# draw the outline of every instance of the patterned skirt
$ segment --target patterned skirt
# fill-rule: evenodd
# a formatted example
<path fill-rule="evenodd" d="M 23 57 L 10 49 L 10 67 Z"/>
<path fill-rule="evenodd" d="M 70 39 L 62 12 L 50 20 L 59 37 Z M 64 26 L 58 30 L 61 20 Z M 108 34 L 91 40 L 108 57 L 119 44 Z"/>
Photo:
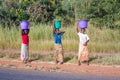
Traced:
<path fill-rule="evenodd" d="M 79 44 L 79 49 L 78 56 L 78 60 L 87 61 L 89 60 L 88 53 L 88 47 L 83 45 L 84 44 Z"/>
<path fill-rule="evenodd" d="M 23 60 L 28 59 L 29 55 L 29 48 L 28 44 L 23 44 L 22 42 L 21 49 L 21 60 Z"/>
<path fill-rule="evenodd" d="M 63 53 L 63 49 L 62 44 L 56 44 L 54 45 L 55 49 L 54 56 L 55 61 L 63 62 L 64 54 Z"/>

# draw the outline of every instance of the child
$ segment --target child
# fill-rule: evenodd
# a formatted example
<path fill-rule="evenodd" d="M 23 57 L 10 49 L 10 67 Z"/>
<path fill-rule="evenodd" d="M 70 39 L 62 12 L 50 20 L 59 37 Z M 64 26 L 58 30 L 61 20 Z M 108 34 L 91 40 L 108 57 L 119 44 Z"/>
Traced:
<path fill-rule="evenodd" d="M 53 26 L 53 32 L 54 42 L 55 44 L 54 45 L 55 49 L 54 58 L 56 64 L 63 64 L 63 57 L 64 57 L 62 45 L 62 36 L 65 31 L 60 31 L 59 28 L 54 28 Z"/>
<path fill-rule="evenodd" d="M 27 63 L 28 62 L 29 54 L 29 38 L 28 33 L 29 35 L 29 29 L 23 29 L 22 31 L 21 29 L 22 36 L 22 40 L 21 53 L 21 60 L 24 62 L 22 63 Z"/>
<path fill-rule="evenodd" d="M 89 38 L 87 34 L 85 34 L 85 28 L 81 28 L 81 32 L 79 32 L 79 31 L 78 27 L 79 29 L 78 25 L 77 23 L 77 27 L 76 30 L 80 40 L 79 47 L 78 60 L 78 65 L 81 65 L 81 62 L 79 61 L 86 61 L 89 66 L 88 52 L 88 50 L 87 43 L 89 42 Z"/>

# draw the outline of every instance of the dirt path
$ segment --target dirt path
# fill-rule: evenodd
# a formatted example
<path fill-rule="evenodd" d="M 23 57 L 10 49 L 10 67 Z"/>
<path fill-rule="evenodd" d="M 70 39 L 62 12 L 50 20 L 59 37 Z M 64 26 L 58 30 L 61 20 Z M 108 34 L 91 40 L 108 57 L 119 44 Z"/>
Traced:
<path fill-rule="evenodd" d="M 120 77 L 120 66 L 106 66 L 94 65 L 92 64 L 88 66 L 84 64 L 80 66 L 79 66 L 75 64 L 68 64 L 66 63 L 62 65 L 57 65 L 51 62 L 38 62 L 34 61 L 30 63 L 26 64 L 23 64 L 21 61 L 17 60 L 12 60 L 0 59 L 0 65 L 6 67 L 21 68 L 37 69 L 39 68 L 39 70 L 50 71 L 48 72 L 53 71 L 60 71 L 69 72 L 76 73 L 80 74 L 78 73 L 85 74 L 92 74 L 101 75 L 112 76 L 116 76 Z"/>
<path fill-rule="evenodd" d="M 26 64 L 23 64 L 21 61 L 17 60 L 12 60 L 2 59 L 1 57 L 0 62 L 0 66 L 8 67 L 21 68 L 37 69 L 47 71 L 62 71 L 75 73 L 90 74 L 102 75 L 115 76 L 119 76 L 120 78 L 120 66 L 103 66 L 90 64 L 89 66 L 85 65 L 78 66 L 75 64 L 68 64 L 66 63 L 62 65 L 58 65 L 54 64 L 51 62 L 40 62 L 34 61 L 30 63 Z M 20 53 L 20 51 L 18 50 L 13 50 L 15 49 L 11 50 L 12 49 L 2 50 L 0 48 L 0 52 L 7 53 Z M 43 53 L 45 54 L 52 53 L 52 51 L 46 51 L 48 52 L 44 51 L 31 51 L 31 53 L 41 53 L 39 54 Z M 74 53 L 78 53 L 76 52 L 71 52 L 72 54 Z"/>

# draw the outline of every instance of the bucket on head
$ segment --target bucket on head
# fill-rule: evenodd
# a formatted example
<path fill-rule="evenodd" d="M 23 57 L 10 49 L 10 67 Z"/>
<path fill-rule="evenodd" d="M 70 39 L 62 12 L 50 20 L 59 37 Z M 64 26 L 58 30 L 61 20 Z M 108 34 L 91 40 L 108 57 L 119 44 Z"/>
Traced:
<path fill-rule="evenodd" d="M 61 21 L 59 20 L 55 20 L 54 23 L 54 27 L 57 28 L 61 28 Z"/>
<path fill-rule="evenodd" d="M 88 24 L 88 20 L 78 20 L 78 24 L 80 28 L 87 28 Z"/>
<path fill-rule="evenodd" d="M 27 21 L 20 21 L 20 25 L 21 29 L 29 29 L 29 22 Z"/>

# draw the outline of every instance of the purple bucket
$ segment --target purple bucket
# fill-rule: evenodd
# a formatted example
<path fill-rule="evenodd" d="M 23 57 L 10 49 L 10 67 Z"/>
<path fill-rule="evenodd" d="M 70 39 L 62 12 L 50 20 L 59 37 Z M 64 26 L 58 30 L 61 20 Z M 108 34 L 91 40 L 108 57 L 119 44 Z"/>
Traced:
<path fill-rule="evenodd" d="M 80 28 L 87 28 L 88 24 L 88 20 L 78 20 L 78 24 Z"/>
<path fill-rule="evenodd" d="M 20 25 L 21 29 L 29 29 L 29 22 L 27 21 L 20 21 Z"/>

